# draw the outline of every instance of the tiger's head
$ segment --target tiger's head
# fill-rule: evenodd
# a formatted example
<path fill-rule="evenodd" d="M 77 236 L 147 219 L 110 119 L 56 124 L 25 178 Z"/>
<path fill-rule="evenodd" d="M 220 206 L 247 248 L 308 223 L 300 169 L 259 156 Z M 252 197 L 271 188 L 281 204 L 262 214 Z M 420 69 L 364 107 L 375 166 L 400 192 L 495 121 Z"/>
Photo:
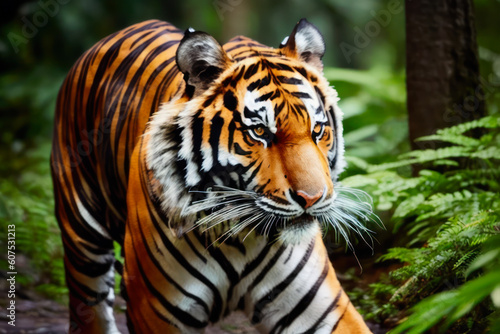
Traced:
<path fill-rule="evenodd" d="M 225 227 L 219 230 L 229 236 L 246 231 L 255 231 L 262 234 L 279 233 L 284 241 L 293 242 L 301 238 L 299 232 L 316 231 L 319 222 L 331 225 L 345 237 L 350 230 L 365 231 L 365 227 L 355 218 L 356 214 L 366 217 L 371 209 L 365 202 L 352 200 L 352 190 L 340 187 L 337 182 L 338 176 L 345 166 L 341 118 L 337 94 L 322 75 L 323 67 L 321 59 L 325 51 L 324 39 L 317 29 L 303 18 L 276 50 L 242 37 L 235 38 L 223 48 L 215 39 L 206 33 L 188 30 L 178 47 L 176 59 L 179 70 L 184 76 L 185 88 L 181 97 L 164 105 L 151 121 L 149 131 L 148 165 L 159 185 L 158 193 L 162 207 L 168 214 L 171 226 L 179 235 L 194 227 Z"/>

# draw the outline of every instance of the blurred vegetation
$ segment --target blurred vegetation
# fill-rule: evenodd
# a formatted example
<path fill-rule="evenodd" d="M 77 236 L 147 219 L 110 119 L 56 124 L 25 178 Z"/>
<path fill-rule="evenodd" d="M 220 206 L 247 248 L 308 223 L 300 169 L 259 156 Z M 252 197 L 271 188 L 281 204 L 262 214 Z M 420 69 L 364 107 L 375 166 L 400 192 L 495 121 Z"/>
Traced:
<path fill-rule="evenodd" d="M 323 32 L 326 40 L 325 75 L 339 92 L 344 113 L 344 130 L 349 168 L 343 175 L 346 184 L 363 188 L 374 197 L 375 204 L 387 228 L 386 232 L 378 231 L 381 242 L 375 250 L 379 263 L 372 269 L 386 272 L 377 283 L 350 290 L 351 297 L 367 318 L 389 327 L 401 323 L 396 332 L 422 333 L 428 331 L 465 333 L 475 326 L 480 330 L 487 329 L 486 318 L 499 319 L 498 257 L 499 186 L 498 117 L 500 105 L 500 49 L 497 18 L 500 1 L 475 0 L 477 29 L 483 83 L 490 117 L 465 127 L 482 126 L 490 129 L 481 139 L 470 138 L 462 127 L 442 131 L 437 136 L 451 146 L 441 150 L 426 150 L 409 153 L 404 74 L 404 11 L 392 15 L 386 27 L 382 27 L 358 52 L 346 57 L 341 47 L 342 42 L 353 45 L 358 29 L 363 31 L 394 0 L 321 0 L 304 2 L 282 0 L 267 2 L 263 0 L 169 1 L 124 1 L 72 0 L 53 8 L 45 23 L 35 27 L 36 32 L 29 36 L 25 34 L 27 22 L 33 23 L 44 1 L 7 1 L 0 5 L 0 140 L 0 228 L 5 231 L 7 224 L 16 224 L 18 280 L 22 287 L 35 289 L 49 298 L 65 299 L 62 246 L 53 210 L 52 186 L 48 161 L 56 96 L 66 73 L 80 55 L 103 37 L 136 22 L 153 18 L 170 21 L 183 30 L 190 26 L 210 33 L 223 43 L 233 36 L 242 34 L 276 47 L 301 17 L 305 17 Z M 417 162 L 427 167 L 416 177 L 411 177 L 411 164 Z M 491 333 L 500 332 L 497 320 L 488 327 Z M 0 255 L 0 268 L 6 268 L 5 257 Z M 0 247 L 4 248 L 5 240 L 0 240 Z"/>

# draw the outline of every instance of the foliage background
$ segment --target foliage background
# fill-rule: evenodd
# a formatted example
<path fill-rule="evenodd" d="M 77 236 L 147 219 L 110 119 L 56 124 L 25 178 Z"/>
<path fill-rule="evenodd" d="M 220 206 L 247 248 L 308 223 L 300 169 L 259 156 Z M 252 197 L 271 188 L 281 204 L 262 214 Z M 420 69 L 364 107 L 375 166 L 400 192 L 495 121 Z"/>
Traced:
<path fill-rule="evenodd" d="M 440 215 L 431 209 L 425 235 L 414 238 L 410 232 L 418 215 L 426 213 L 412 211 L 403 204 L 413 203 L 416 211 L 423 202 L 407 201 L 422 195 L 417 191 L 405 191 L 411 187 L 410 163 L 400 163 L 396 171 L 390 166 L 372 167 L 397 160 L 397 156 L 409 151 L 404 78 L 405 51 L 404 42 L 404 9 L 389 16 L 384 27 L 372 32 L 362 46 L 355 42 L 360 30 L 366 32 L 394 3 L 403 9 L 403 2 L 394 0 L 363 0 L 267 1 L 261 0 L 159 1 L 40 0 L 34 1 L 2 2 L 0 12 L 0 227 L 5 232 L 7 224 L 16 224 L 19 282 L 23 289 L 34 289 L 48 298 L 64 300 L 65 294 L 61 241 L 53 212 L 52 188 L 48 160 L 56 95 L 66 73 L 79 56 L 100 39 L 113 32 L 140 21 L 153 18 L 170 21 L 183 30 L 189 26 L 209 32 L 222 43 L 239 34 L 246 35 L 268 45 L 275 46 L 291 32 L 296 21 L 303 17 L 314 23 L 325 36 L 328 51 L 324 59 L 326 76 L 337 89 L 341 98 L 340 105 L 346 115 L 344 121 L 346 148 L 350 166 L 343 176 L 350 182 L 366 189 L 375 199 L 375 204 L 387 230 L 377 230 L 379 243 L 375 245 L 375 256 L 360 243 L 358 254 L 364 266 L 364 279 L 356 280 L 348 273 L 359 272 L 356 263 L 344 265 L 339 274 L 347 283 L 352 282 L 351 296 L 369 318 L 388 328 L 406 316 L 409 308 L 422 298 L 410 299 L 417 293 L 406 293 L 407 302 L 392 303 L 388 301 L 415 273 L 397 276 L 383 275 L 398 266 L 396 258 L 410 264 L 410 256 L 421 261 L 421 269 L 439 254 L 439 246 L 435 252 L 416 255 L 415 251 L 448 229 L 441 224 L 453 224 L 452 214 Z M 498 42 L 500 2 L 491 0 L 475 0 L 481 73 L 485 87 L 488 111 L 492 115 L 498 115 L 500 75 L 500 46 Z M 453 290 L 466 282 L 464 267 L 461 278 L 455 281 L 453 268 L 444 279 L 451 280 L 451 284 L 440 283 L 429 295 L 445 290 Z M 498 159 L 488 157 L 492 172 L 485 177 L 498 179 Z M 469 265 L 479 254 L 485 240 L 474 245 L 474 255 L 466 261 Z M 478 187 L 498 195 L 498 183 Z M 47 19 L 30 30 L 26 26 L 35 22 L 45 11 Z M 358 49 L 347 57 L 341 46 L 347 44 Z M 372 264 L 382 254 L 393 262 Z M 5 274 L 6 261 L 4 251 L 0 257 L 0 267 Z M 497 147 L 497 137 L 493 136 L 487 146 Z M 430 173 L 420 178 L 449 178 Z M 424 202 L 435 193 L 429 187 Z M 490 214 L 491 228 L 499 221 Z M 471 245 L 464 243 L 464 254 L 471 250 Z M 482 198 L 477 201 L 488 207 L 488 199 Z M 395 179 L 403 187 L 396 192 Z M 5 249 L 6 240 L 2 237 L 0 248 Z M 332 245 L 332 253 L 341 256 L 336 248 Z M 464 196 L 463 186 L 455 190 Z M 402 251 L 398 253 L 390 249 L 397 246 Z M 457 157 L 447 156 L 450 161 Z"/>

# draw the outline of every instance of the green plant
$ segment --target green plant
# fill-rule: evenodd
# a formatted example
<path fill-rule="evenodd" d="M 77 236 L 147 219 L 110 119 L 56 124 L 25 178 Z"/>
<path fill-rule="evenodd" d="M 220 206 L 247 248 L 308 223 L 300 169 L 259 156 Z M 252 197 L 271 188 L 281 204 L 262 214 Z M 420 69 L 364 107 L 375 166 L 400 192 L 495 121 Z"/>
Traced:
<path fill-rule="evenodd" d="M 465 272 L 464 280 L 480 269 L 483 273 L 474 275 L 474 279 L 469 280 L 459 287 L 433 295 L 417 304 L 412 310 L 413 314 L 392 332 L 392 334 L 403 333 L 409 334 L 426 332 L 435 325 L 441 333 L 453 325 L 453 332 L 466 333 L 473 329 L 477 332 L 479 330 L 497 333 L 500 328 L 500 251 L 499 218 L 498 214 L 482 214 L 482 224 L 491 223 L 496 227 L 495 234 L 487 238 L 483 245 L 482 253 L 473 261 Z M 465 252 L 467 257 L 478 248 L 473 244 L 471 250 Z M 487 296 L 491 296 L 492 306 L 488 300 Z M 455 265 L 461 265 L 461 258 Z M 464 274 L 464 270 L 460 270 L 459 274 Z M 492 229 L 487 229 L 486 236 Z"/>
<path fill-rule="evenodd" d="M 389 159 L 399 153 L 407 151 L 408 147 L 407 119 L 405 102 L 406 94 L 403 74 L 390 74 L 385 70 L 376 68 L 366 71 L 332 68 L 325 68 L 324 73 L 326 78 L 334 85 L 340 96 L 339 104 L 344 114 L 344 135 L 346 150 L 350 155 L 363 159 L 371 163 L 380 163 Z M 355 168 L 349 168 L 345 173 L 351 175 L 359 171 Z"/>
<path fill-rule="evenodd" d="M 437 140 L 449 143 L 447 147 L 415 151 L 401 155 L 399 161 L 377 165 L 372 165 L 358 158 L 350 158 L 351 162 L 368 174 L 353 176 L 343 181 L 350 186 L 363 188 L 374 196 L 377 209 L 393 211 L 393 231 L 398 237 L 400 247 L 391 248 L 379 261 L 398 261 L 405 265 L 390 272 L 389 277 L 395 292 L 388 288 L 380 289 L 380 284 L 372 284 L 370 294 L 374 300 L 366 304 L 373 305 L 365 311 L 371 317 L 395 317 L 397 307 L 401 310 L 398 316 L 404 318 L 414 304 L 413 314 L 393 332 L 423 333 L 431 329 L 442 332 L 448 329 L 451 333 L 468 333 L 472 328 L 486 330 L 489 325 L 498 326 L 498 321 L 491 321 L 491 317 L 498 316 L 498 301 L 493 304 L 486 296 L 491 295 L 494 300 L 500 292 L 499 284 L 498 257 L 500 253 L 500 245 L 491 246 L 500 233 L 500 147 L 500 116 L 490 116 L 479 120 L 440 130 L 436 135 L 425 137 L 420 140 Z M 404 176 L 409 166 L 417 163 L 431 169 L 423 169 L 416 178 Z M 478 140 L 467 134 L 480 129 L 485 132 Z M 387 303 L 396 307 L 388 310 Z M 376 308 L 373 304 L 386 304 Z"/>
<path fill-rule="evenodd" d="M 66 289 L 64 283 L 64 271 L 62 257 L 62 245 L 59 234 L 59 229 L 54 214 L 54 204 L 48 158 L 51 144 L 45 142 L 35 149 L 30 150 L 10 162 L 11 167 L 16 166 L 17 174 L 0 182 L 0 228 L 6 232 L 8 225 L 14 224 L 16 233 L 16 270 L 18 274 L 18 280 L 24 287 L 31 286 L 46 296 L 53 298 L 59 298 L 66 294 Z M 4 238 L 0 243 L 2 248 L 6 249 Z M 2 267 L 6 267 L 4 258 Z"/>

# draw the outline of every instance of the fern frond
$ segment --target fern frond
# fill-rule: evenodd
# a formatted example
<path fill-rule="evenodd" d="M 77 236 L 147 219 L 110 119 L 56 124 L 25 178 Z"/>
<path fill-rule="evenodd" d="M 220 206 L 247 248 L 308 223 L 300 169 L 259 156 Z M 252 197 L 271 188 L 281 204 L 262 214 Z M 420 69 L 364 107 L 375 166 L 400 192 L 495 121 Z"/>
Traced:
<path fill-rule="evenodd" d="M 450 134 L 434 134 L 436 135 L 431 135 L 418 138 L 416 141 L 439 141 L 446 142 L 466 147 L 476 147 L 482 144 L 481 140 L 472 138 L 464 135 Z"/>
<path fill-rule="evenodd" d="M 443 332 L 461 317 L 460 323 L 453 324 L 452 332 L 464 332 L 473 328 L 480 322 L 485 323 L 493 306 L 489 295 L 500 304 L 500 210 L 500 116 L 492 116 L 438 131 L 436 135 L 421 138 L 421 140 L 439 140 L 452 144 L 448 147 L 414 151 L 400 156 L 400 160 L 385 164 L 368 166 L 368 179 L 377 174 L 386 176 L 379 178 L 372 178 L 368 187 L 378 200 L 388 203 L 387 208 L 396 207 L 393 216 L 395 232 L 405 226 L 405 234 L 410 237 L 404 241 L 407 247 L 390 248 L 378 261 L 400 261 L 404 266 L 391 271 L 389 275 L 395 291 L 387 304 L 406 308 L 410 305 L 418 303 L 413 314 L 396 329 L 393 333 L 422 333 L 430 330 Z M 413 164 L 417 163 L 429 166 L 449 165 L 457 168 L 443 172 L 422 169 L 417 177 L 406 178 L 391 170 Z M 492 129 L 478 139 L 468 137 L 466 132 L 479 128 Z M 500 320 L 492 326 L 500 326 Z M 474 307 L 480 303 L 482 307 Z"/>
<path fill-rule="evenodd" d="M 452 323 L 472 310 L 476 305 L 482 301 L 499 285 L 500 279 L 500 270 L 496 270 L 474 280 L 467 282 L 457 290 L 444 292 L 435 295 L 428 298 L 416 305 L 413 309 L 413 314 L 404 322 L 392 331 L 391 334 L 405 333 L 410 334 L 418 334 L 426 332 L 434 326 L 439 324 L 440 328 L 439 332 L 444 332 Z"/>
<path fill-rule="evenodd" d="M 402 155 L 403 158 L 415 159 L 417 163 L 423 163 L 438 160 L 450 158 L 457 158 L 466 157 L 470 154 L 471 148 L 458 146 L 450 146 L 452 147 L 447 147 L 435 149 L 419 150 L 413 151 Z"/>
<path fill-rule="evenodd" d="M 476 258 L 479 253 L 479 248 L 473 248 L 458 259 L 453 266 L 453 270 L 456 270 L 462 267 L 468 267 Z"/>
<path fill-rule="evenodd" d="M 436 134 L 444 136 L 447 135 L 459 135 L 471 130 L 481 128 L 485 128 L 489 129 L 500 128 L 500 116 L 487 116 L 480 119 L 471 121 L 466 123 L 462 123 L 454 126 L 438 130 Z"/>
<path fill-rule="evenodd" d="M 500 147 L 498 147 L 492 146 L 494 147 L 489 147 L 472 153 L 470 157 L 483 159 L 485 160 L 488 159 L 496 159 L 496 160 L 500 159 Z"/>
<path fill-rule="evenodd" d="M 417 194 L 416 196 L 412 196 L 401 202 L 397 207 L 393 215 L 393 218 L 398 218 L 409 217 L 415 214 L 416 212 L 421 206 L 425 201 L 425 197 L 421 194 Z"/>
<path fill-rule="evenodd" d="M 460 164 L 456 161 L 448 159 L 440 159 L 442 160 L 437 160 L 433 162 L 433 165 L 436 166 L 449 166 L 458 167 L 459 165 Z"/>

